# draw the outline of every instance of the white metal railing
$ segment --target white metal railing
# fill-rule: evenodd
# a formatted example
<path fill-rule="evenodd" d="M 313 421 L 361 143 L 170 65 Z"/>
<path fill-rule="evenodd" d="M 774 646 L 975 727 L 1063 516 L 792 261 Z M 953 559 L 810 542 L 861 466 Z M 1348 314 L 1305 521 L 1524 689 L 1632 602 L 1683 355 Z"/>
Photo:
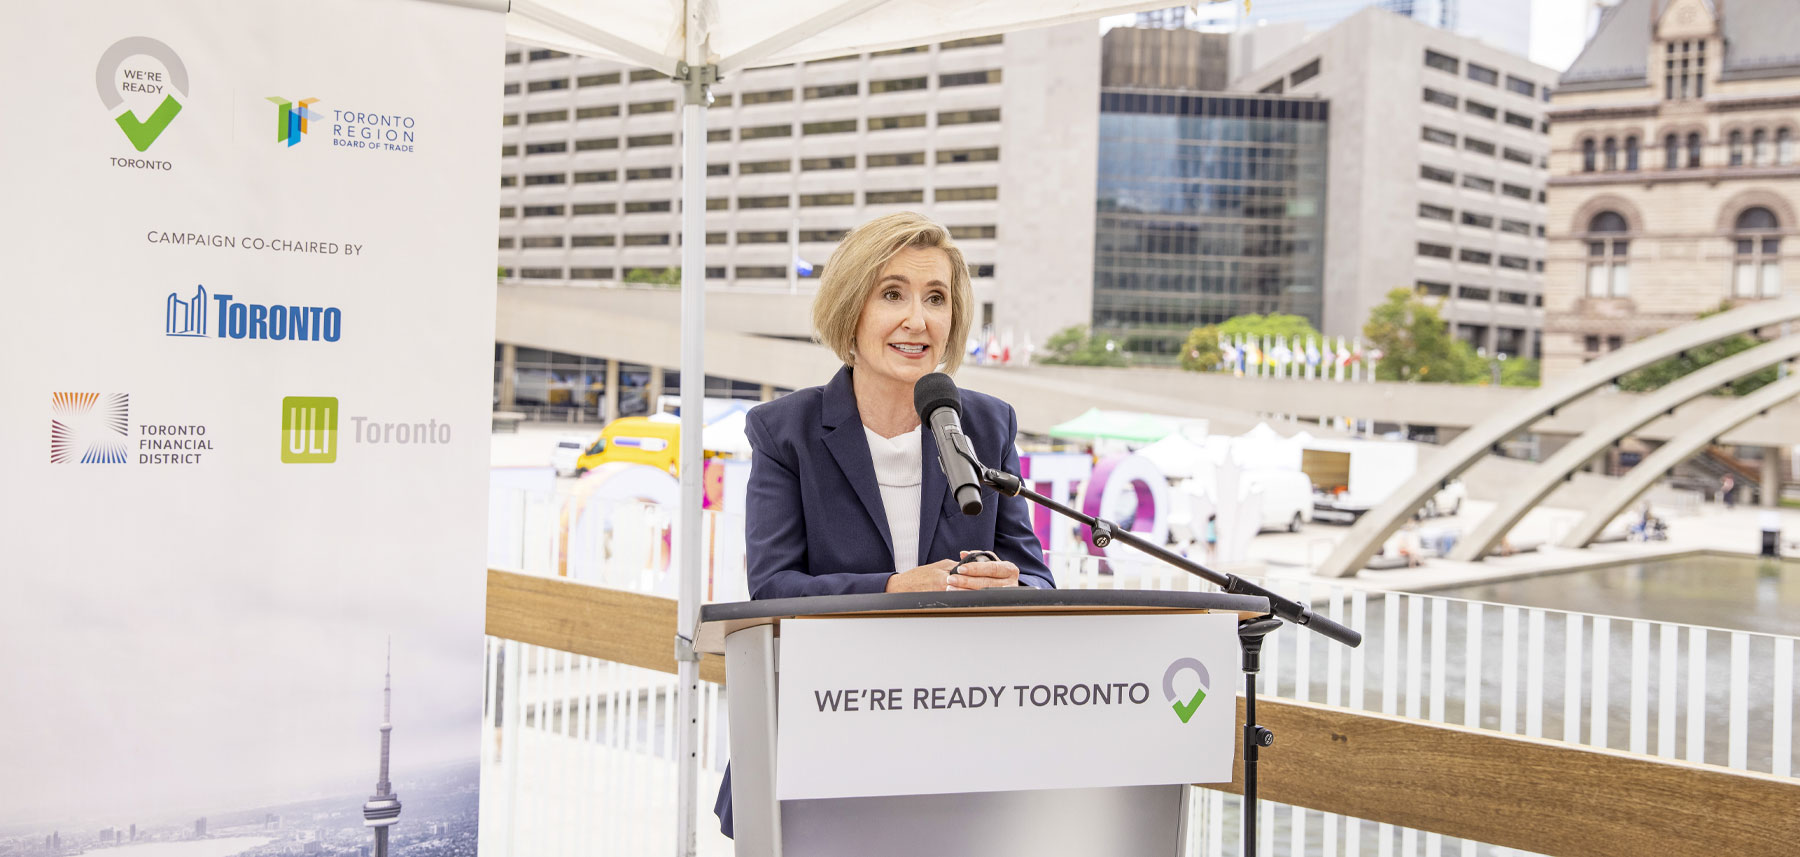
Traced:
<path fill-rule="evenodd" d="M 1265 643 L 1262 694 L 1789 776 L 1794 772 L 1795 637 L 1365 589 L 1339 581 L 1271 578 L 1258 580 L 1364 632 L 1363 646 L 1351 650 L 1298 628 L 1282 628 Z M 655 853 L 673 848 L 675 776 L 672 722 L 675 676 L 490 638 L 488 733 L 484 754 L 482 850 L 488 856 Z M 559 559 L 572 558 L 573 577 L 616 588 L 673 595 L 654 545 L 663 542 L 666 517 L 626 509 L 607 529 L 566 540 L 605 548 L 585 557 L 575 547 L 544 548 L 537 540 L 556 533 L 533 520 L 552 504 L 501 504 L 495 514 L 518 526 L 515 563 L 491 556 L 495 565 L 553 574 Z M 1265 855 L 1474 855 L 1518 852 L 1264 801 L 1261 822 Z M 1078 554 L 1051 557 L 1058 584 L 1066 588 L 1211 590 L 1209 583 L 1141 559 L 1100 559 Z M 717 834 L 710 808 L 726 754 L 724 689 L 703 681 L 701 854 L 729 854 L 729 843 Z M 1236 855 L 1240 798 L 1202 789 L 1195 794 L 1188 855 Z M 712 601 L 741 599 L 742 560 L 741 517 L 707 514 Z"/>

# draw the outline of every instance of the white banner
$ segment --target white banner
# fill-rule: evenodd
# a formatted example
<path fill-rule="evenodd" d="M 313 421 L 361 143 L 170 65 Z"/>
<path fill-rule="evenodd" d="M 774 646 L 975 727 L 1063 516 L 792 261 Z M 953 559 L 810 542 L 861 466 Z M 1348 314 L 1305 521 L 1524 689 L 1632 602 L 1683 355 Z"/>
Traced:
<path fill-rule="evenodd" d="M 1238 732 L 1234 724 L 1239 655 L 1234 614 L 1178 614 L 1122 616 L 937 617 L 791 620 L 782 624 L 777 761 L 777 797 L 791 799 L 1026 790 L 1230 781 Z"/>
<path fill-rule="evenodd" d="M 9 4 L 0 37 L 7 120 L 0 127 L 0 242 L 12 325 L 4 341 L 0 537 L 9 559 L 0 586 L 0 682 L 9 698 L 0 723 L 0 853 L 56 855 L 151 843 L 157 857 L 292 853 L 449 855 L 474 853 L 483 665 L 484 546 L 503 23 L 499 14 L 412 0 L 87 0 Z"/>

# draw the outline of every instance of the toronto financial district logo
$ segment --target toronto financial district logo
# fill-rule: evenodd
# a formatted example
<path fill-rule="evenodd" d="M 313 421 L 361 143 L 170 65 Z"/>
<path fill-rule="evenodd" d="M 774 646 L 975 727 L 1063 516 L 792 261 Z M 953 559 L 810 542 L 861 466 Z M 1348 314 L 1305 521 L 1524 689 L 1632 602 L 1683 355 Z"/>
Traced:
<path fill-rule="evenodd" d="M 1206 697 L 1210 684 L 1210 677 L 1205 665 L 1195 658 L 1188 657 L 1175 660 L 1166 670 L 1162 680 L 1162 686 L 1166 700 L 1171 703 L 1174 711 L 1183 724 L 1188 723 Z M 1187 701 L 1183 702 L 1177 693 L 1175 687 L 1176 678 L 1183 672 L 1193 672 L 1198 680 L 1198 688 Z"/>
<path fill-rule="evenodd" d="M 276 104 L 277 124 L 276 141 L 291 147 L 298 144 L 310 130 L 310 123 L 315 120 L 322 120 L 325 116 L 312 110 L 311 106 L 320 100 L 316 98 L 306 98 L 294 103 L 278 96 L 272 96 L 265 99 Z"/>
<path fill-rule="evenodd" d="M 188 77 L 185 66 L 177 54 L 165 44 L 152 38 L 137 36 L 121 39 L 104 52 L 96 67 L 96 83 L 101 101 L 138 152 L 146 151 L 183 109 L 176 95 L 186 98 L 188 93 Z M 124 103 L 127 92 L 164 96 L 147 118 L 140 118 Z M 145 56 L 156 61 L 163 67 L 159 71 L 143 61 Z"/>
<path fill-rule="evenodd" d="M 128 463 L 129 394 L 52 392 L 51 463 L 120 464 Z"/>
<path fill-rule="evenodd" d="M 336 458 L 338 442 L 338 400 L 334 397 L 284 397 L 282 404 L 282 438 L 281 459 L 282 463 L 334 463 Z"/>

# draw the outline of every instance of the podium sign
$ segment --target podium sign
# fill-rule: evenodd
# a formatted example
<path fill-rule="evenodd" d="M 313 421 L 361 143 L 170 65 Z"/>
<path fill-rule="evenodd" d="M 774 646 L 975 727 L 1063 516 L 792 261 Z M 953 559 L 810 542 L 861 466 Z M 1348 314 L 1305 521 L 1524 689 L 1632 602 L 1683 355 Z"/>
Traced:
<path fill-rule="evenodd" d="M 1237 739 L 1235 693 L 1240 656 L 1233 614 L 1179 614 L 796 619 L 782 624 L 776 790 L 782 800 L 1219 782 L 1230 781 Z"/>

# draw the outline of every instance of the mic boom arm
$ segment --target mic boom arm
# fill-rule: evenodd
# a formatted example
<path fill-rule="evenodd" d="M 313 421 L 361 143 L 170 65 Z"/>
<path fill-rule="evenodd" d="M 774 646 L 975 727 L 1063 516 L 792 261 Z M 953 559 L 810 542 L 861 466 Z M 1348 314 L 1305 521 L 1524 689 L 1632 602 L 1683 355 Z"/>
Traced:
<path fill-rule="evenodd" d="M 1216 571 L 1157 545 L 1111 522 L 1091 516 L 1027 488 L 1019 476 L 980 465 L 964 438 L 957 451 L 974 466 L 983 483 L 1008 496 L 1022 497 L 1091 528 L 1093 545 L 1103 548 L 1116 539 L 1153 557 L 1220 586 L 1226 593 L 1266 597 L 1274 614 L 1283 620 L 1309 629 L 1353 648 L 1361 644 L 1362 634 L 1312 610 L 1308 605 L 1285 597 L 1235 575 Z"/>

